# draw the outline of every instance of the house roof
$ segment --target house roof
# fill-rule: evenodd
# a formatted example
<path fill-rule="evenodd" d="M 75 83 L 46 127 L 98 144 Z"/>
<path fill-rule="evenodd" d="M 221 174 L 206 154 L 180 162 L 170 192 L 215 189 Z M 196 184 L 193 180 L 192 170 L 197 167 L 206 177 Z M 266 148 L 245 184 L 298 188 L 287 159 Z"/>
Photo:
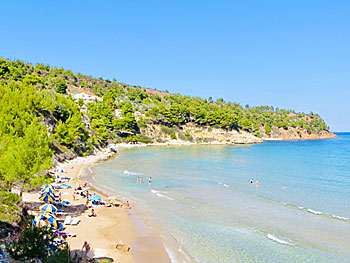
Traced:
<path fill-rule="evenodd" d="M 92 92 L 88 90 L 82 88 L 78 88 L 76 89 L 75 89 L 72 95 L 84 94 L 98 98 L 100 98 L 100 97 L 96 95 Z"/>

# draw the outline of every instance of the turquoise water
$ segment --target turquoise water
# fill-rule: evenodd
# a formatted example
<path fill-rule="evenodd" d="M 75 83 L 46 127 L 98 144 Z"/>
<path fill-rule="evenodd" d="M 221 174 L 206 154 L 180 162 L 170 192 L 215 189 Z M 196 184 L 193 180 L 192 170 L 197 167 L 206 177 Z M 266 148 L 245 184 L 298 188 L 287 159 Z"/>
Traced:
<path fill-rule="evenodd" d="M 192 258 L 197 262 L 350 262 L 350 133 L 341 133 L 338 139 L 306 141 L 273 141 L 251 146 L 220 146 L 200 145 L 132 148 L 120 150 L 120 155 L 117 159 L 97 166 L 94 180 L 99 184 L 144 207 L 151 213 L 155 220 L 169 231 Z M 261 182 L 259 187 L 249 183 L 250 179 Z M 143 184 L 137 184 L 137 177 L 143 177 Z M 148 176 L 152 176 L 152 182 L 148 183 Z"/>

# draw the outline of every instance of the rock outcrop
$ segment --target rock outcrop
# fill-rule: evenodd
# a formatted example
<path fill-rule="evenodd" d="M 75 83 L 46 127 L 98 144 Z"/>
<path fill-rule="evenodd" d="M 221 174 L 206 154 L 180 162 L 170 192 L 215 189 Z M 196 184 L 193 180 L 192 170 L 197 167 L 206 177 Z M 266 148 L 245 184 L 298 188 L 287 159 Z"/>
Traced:
<path fill-rule="evenodd" d="M 291 127 L 287 129 L 282 128 L 272 127 L 270 135 L 265 134 L 265 130 L 263 127 L 260 129 L 260 133 L 264 136 L 262 138 L 265 140 L 306 140 L 321 139 L 325 139 L 338 138 L 336 137 L 338 136 L 333 133 L 326 130 L 323 130 L 317 133 L 309 133 L 305 130 L 303 129 L 295 128 Z"/>
<path fill-rule="evenodd" d="M 250 133 L 243 131 L 226 131 L 222 129 L 215 128 L 209 127 L 203 127 L 197 126 L 193 124 L 187 124 L 178 129 L 177 127 L 169 128 L 158 125 L 147 125 L 147 127 L 142 133 L 151 138 L 155 142 L 192 142 L 196 143 L 219 144 L 250 144 L 261 143 L 264 141 L 262 139 L 255 136 Z"/>

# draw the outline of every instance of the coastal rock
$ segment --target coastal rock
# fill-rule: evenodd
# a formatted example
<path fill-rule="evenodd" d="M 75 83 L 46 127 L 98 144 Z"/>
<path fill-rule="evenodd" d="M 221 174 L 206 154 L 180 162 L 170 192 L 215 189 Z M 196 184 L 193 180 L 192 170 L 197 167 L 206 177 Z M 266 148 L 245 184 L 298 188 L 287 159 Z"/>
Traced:
<path fill-rule="evenodd" d="M 265 133 L 265 129 L 262 127 L 259 132 L 263 135 L 263 140 L 307 140 L 320 139 L 324 139 L 339 138 L 335 134 L 329 131 L 325 130 L 323 130 L 317 133 L 308 133 L 305 129 L 295 128 L 291 127 L 287 129 L 274 127 L 271 128 L 271 133 L 272 134 L 268 135 Z"/>
<path fill-rule="evenodd" d="M 210 127 L 203 127 L 197 126 L 193 124 L 187 124 L 180 128 L 176 127 L 170 128 L 158 125 L 148 125 L 146 129 L 142 132 L 149 137 L 154 141 L 165 143 L 170 142 L 174 143 L 177 142 L 181 143 L 188 142 L 211 144 L 249 144 L 262 143 L 263 140 L 245 131 L 239 131 L 235 130 L 229 131 L 222 129 Z"/>

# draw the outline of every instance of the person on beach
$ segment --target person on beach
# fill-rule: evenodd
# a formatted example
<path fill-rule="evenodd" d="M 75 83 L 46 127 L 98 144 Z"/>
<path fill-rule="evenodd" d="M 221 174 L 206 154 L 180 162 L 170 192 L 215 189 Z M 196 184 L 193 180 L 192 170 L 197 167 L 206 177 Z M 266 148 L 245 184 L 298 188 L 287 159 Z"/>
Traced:
<path fill-rule="evenodd" d="M 73 200 L 75 201 L 76 200 L 75 193 L 74 191 L 73 193 Z"/>
<path fill-rule="evenodd" d="M 97 216 L 93 208 L 91 211 L 91 215 L 90 213 L 89 217 L 96 217 Z"/>
<path fill-rule="evenodd" d="M 85 240 L 82 248 L 82 251 L 85 247 L 86 253 L 87 254 L 88 254 L 91 248 L 88 242 L 86 241 Z"/>
<path fill-rule="evenodd" d="M 130 204 L 129 201 L 126 201 L 126 205 L 129 209 L 130 208 Z"/>

